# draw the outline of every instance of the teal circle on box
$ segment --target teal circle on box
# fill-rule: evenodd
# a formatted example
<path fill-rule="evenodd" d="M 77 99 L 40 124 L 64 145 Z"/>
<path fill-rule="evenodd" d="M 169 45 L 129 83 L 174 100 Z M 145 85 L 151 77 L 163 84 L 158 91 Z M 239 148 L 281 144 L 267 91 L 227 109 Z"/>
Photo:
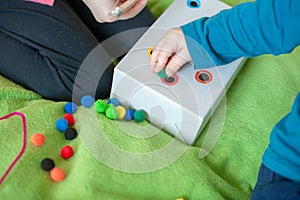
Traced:
<path fill-rule="evenodd" d="M 201 7 L 201 3 L 200 0 L 187 0 L 187 6 L 191 8 L 200 8 Z"/>

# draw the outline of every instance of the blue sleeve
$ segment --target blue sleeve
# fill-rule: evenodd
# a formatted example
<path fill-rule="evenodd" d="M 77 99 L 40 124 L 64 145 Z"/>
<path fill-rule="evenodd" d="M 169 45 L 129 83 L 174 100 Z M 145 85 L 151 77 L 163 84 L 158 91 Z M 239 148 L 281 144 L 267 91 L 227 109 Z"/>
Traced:
<path fill-rule="evenodd" d="M 300 129 L 300 93 L 298 93 L 293 105 L 291 112 L 282 119 L 276 125 L 273 129 L 270 136 L 270 143 L 263 156 L 263 164 L 273 171 L 285 177 L 300 183 Z"/>
<path fill-rule="evenodd" d="M 181 27 L 185 35 L 186 42 L 191 56 L 196 68 L 203 68 L 227 64 L 241 57 L 245 57 L 249 58 L 265 54 L 271 54 L 276 55 L 290 53 L 294 48 L 300 44 L 300 0 L 258 0 L 253 2 L 248 2 L 240 4 L 230 9 L 221 11 L 217 15 L 210 17 L 204 17 L 187 24 Z"/>

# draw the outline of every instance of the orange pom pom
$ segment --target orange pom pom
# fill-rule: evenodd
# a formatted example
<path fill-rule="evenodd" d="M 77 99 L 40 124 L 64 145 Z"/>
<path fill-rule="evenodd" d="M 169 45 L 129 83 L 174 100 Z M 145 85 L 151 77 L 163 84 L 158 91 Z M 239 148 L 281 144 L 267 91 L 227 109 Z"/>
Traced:
<path fill-rule="evenodd" d="M 64 180 L 65 176 L 65 173 L 64 172 L 61 168 L 55 167 L 50 171 L 50 177 L 53 181 L 58 182 L 59 182 L 63 180 Z"/>
<path fill-rule="evenodd" d="M 31 138 L 31 142 L 36 146 L 41 146 L 43 145 L 45 141 L 45 137 L 44 135 L 40 133 L 35 133 L 37 134 L 33 134 Z"/>

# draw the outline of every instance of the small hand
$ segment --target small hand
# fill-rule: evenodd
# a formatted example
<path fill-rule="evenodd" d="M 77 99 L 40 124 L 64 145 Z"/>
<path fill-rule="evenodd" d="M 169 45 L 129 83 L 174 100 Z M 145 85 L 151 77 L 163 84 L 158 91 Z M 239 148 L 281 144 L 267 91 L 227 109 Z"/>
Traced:
<path fill-rule="evenodd" d="M 166 75 L 171 76 L 182 67 L 186 63 L 191 61 L 191 57 L 188 51 L 183 33 L 181 29 L 179 28 L 175 28 L 167 31 L 165 34 L 155 46 L 152 52 L 150 60 L 150 66 L 151 71 L 156 72 L 156 73 L 161 71 L 165 66 L 166 68 Z"/>

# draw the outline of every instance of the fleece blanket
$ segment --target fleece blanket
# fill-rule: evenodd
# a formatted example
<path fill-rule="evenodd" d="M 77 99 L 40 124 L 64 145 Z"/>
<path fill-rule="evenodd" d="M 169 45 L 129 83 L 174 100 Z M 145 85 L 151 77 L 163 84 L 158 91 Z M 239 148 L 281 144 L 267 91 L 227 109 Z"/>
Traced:
<path fill-rule="evenodd" d="M 156 200 L 173 200 L 180 198 L 188 200 L 209 199 L 248 199 L 255 184 L 262 155 L 269 141 L 269 134 L 276 122 L 280 119 L 289 111 L 295 96 L 300 89 L 300 80 L 298 76 L 300 72 L 300 49 L 296 49 L 292 54 L 279 56 L 266 55 L 248 60 L 229 89 L 224 100 L 220 105 L 194 146 L 187 146 L 175 140 L 168 134 L 151 126 L 148 122 L 139 123 L 109 120 L 103 114 L 95 114 L 94 108 L 84 108 L 80 106 L 75 114 L 75 127 L 78 131 L 79 137 L 73 140 L 65 140 L 63 134 L 56 129 L 55 125 L 57 120 L 65 114 L 64 108 L 65 102 L 55 102 L 44 99 L 34 92 L 25 89 L 4 77 L 0 76 L 0 117 L 8 116 L 0 122 L 0 174 L 1 178 L 0 193 L 0 199 L 79 199 Z M 57 166 L 65 171 L 65 179 L 60 182 L 52 181 L 48 172 L 43 170 L 40 165 L 43 158 L 52 158 Z M 149 6 L 158 17 L 172 1 L 153 1 L 149 1 Z M 35 146 L 30 141 L 32 134 L 41 133 L 47 138 L 42 146 Z M 65 144 L 71 146 L 74 150 L 74 155 L 68 159 L 63 159 L 60 155 L 60 151 Z M 225 0 L 230 5 L 238 4 L 241 0 Z M 100 138 L 94 134 L 100 130 L 104 137 Z M 173 140 L 171 147 L 166 146 Z M 153 133 L 152 137 L 146 137 Z M 124 152 L 128 154 L 122 156 Z"/>

